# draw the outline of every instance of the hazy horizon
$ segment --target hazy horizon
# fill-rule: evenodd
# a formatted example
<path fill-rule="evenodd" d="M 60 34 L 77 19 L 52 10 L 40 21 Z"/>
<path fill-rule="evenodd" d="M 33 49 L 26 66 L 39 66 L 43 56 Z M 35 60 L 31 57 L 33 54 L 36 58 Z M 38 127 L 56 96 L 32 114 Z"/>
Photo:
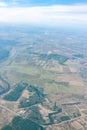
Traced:
<path fill-rule="evenodd" d="M 86 27 L 87 25 L 87 4 L 86 0 L 82 1 L 80 0 L 79 2 L 78 0 L 74 1 L 69 1 L 65 2 L 65 0 L 59 1 L 59 2 L 55 0 L 53 3 L 53 0 L 49 2 L 50 1 L 46 1 L 42 2 L 37 0 L 29 1 L 30 2 L 26 1 L 24 2 L 23 0 L 22 2 L 19 0 L 10 0 L 8 1 L 4 0 L 0 0 L 0 23 L 13 24 L 30 24 L 34 25 L 49 26 L 63 26 L 76 27 Z"/>

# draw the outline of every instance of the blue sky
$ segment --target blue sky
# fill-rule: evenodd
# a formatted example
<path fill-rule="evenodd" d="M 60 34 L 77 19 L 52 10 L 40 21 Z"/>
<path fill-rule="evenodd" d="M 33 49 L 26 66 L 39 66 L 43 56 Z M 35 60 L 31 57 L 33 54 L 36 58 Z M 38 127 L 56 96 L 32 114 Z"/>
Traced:
<path fill-rule="evenodd" d="M 83 27 L 87 26 L 87 0 L 0 0 L 0 23 L 4 22 L 5 23 L 21 23 L 45 25 L 58 26 L 85 26 Z"/>
<path fill-rule="evenodd" d="M 42 6 L 55 5 L 61 4 L 64 5 L 77 4 L 75 3 L 86 4 L 87 2 L 87 0 L 0 0 L 0 2 L 5 2 L 9 4 L 11 6 L 12 5 L 16 5 L 14 3 L 18 4 L 18 6 L 40 6 L 41 5 Z"/>

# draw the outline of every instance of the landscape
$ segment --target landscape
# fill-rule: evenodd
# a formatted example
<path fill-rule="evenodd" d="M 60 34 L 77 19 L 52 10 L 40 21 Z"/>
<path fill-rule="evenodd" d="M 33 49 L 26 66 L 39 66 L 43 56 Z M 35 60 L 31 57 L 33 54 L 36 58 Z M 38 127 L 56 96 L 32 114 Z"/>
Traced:
<path fill-rule="evenodd" d="M 66 29 L 58 27 L 57 28 L 37 26 L 23 25 L 16 25 L 2 24 L 0 27 L 0 130 L 87 130 L 87 32 L 83 30 L 76 29 L 70 28 L 72 29 Z"/>

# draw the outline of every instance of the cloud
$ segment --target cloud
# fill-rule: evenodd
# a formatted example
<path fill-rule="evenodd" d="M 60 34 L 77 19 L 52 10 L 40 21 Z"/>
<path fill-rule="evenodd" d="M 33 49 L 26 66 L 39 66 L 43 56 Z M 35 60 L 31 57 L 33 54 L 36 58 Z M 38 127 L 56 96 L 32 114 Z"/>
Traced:
<path fill-rule="evenodd" d="M 8 5 L 4 2 L 0 2 L 0 7 L 6 7 Z"/>
<path fill-rule="evenodd" d="M 71 25 L 75 26 L 73 25 L 83 26 L 87 25 L 87 5 L 72 5 L 74 6 L 68 5 L 55 5 L 53 6 L 47 6 L 31 7 L 15 7 L 9 8 L 9 7 L 0 8 L 0 22 L 15 23 L 25 23 L 36 24 L 53 25 L 59 26 L 60 25 L 68 25 L 73 26 Z"/>

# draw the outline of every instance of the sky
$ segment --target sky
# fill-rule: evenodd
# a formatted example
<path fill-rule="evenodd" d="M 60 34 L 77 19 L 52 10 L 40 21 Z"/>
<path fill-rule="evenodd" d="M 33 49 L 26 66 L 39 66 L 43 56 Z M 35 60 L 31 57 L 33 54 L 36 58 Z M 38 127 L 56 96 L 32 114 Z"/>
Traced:
<path fill-rule="evenodd" d="M 87 0 L 0 0 L 0 23 L 16 23 L 21 24 L 19 23 L 30 24 L 43 25 L 60 26 L 87 26 Z"/>

